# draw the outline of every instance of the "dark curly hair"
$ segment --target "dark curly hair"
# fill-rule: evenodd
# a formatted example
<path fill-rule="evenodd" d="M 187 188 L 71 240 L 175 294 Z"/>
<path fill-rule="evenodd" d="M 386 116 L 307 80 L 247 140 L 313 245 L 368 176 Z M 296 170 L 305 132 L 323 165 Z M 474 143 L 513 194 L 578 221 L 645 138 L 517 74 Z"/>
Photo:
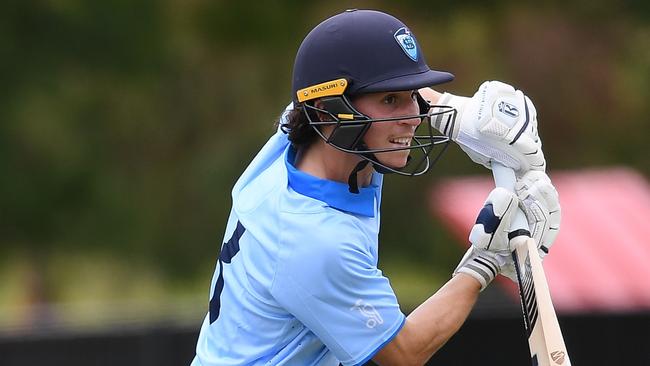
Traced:
<path fill-rule="evenodd" d="M 288 134 L 288 139 L 296 149 L 301 149 L 309 147 L 319 136 L 312 126 L 309 124 L 309 120 L 302 106 L 298 105 L 297 107 L 289 111 L 285 123 L 282 123 L 281 118 L 276 122 L 284 132 Z M 310 116 L 314 120 L 318 118 L 315 114 Z"/>

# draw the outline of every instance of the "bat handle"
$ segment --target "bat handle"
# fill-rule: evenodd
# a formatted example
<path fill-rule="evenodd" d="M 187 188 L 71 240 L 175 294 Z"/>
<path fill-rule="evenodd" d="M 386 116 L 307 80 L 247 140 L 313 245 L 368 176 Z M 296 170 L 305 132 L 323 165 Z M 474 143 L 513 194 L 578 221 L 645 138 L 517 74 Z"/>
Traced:
<path fill-rule="evenodd" d="M 491 164 L 492 171 L 496 186 L 504 188 L 512 192 L 515 192 L 515 187 L 516 177 L 513 170 L 497 162 L 493 161 Z M 511 239 L 520 236 L 525 236 L 530 237 L 529 225 L 525 215 L 521 208 L 518 208 L 510 227 Z"/>

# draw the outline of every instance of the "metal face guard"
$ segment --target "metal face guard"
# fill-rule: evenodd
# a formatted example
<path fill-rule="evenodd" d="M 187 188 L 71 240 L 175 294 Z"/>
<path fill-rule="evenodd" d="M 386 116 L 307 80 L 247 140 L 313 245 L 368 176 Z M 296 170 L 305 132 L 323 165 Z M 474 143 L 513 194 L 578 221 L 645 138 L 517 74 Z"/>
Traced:
<path fill-rule="evenodd" d="M 432 118 L 448 118 L 451 124 L 455 123 L 457 112 L 452 106 L 433 106 L 429 104 L 418 93 L 417 98 L 420 109 L 420 114 L 379 119 L 373 119 L 356 110 L 345 95 L 334 96 L 321 98 L 322 108 L 318 108 L 307 103 L 300 104 L 311 125 L 319 136 L 328 144 L 341 151 L 358 155 L 364 159 L 370 161 L 380 173 L 394 173 L 407 176 L 417 176 L 425 173 L 439 160 L 451 141 L 450 137 L 441 134 L 433 128 L 430 122 Z M 419 118 L 423 121 L 417 128 L 410 146 L 405 147 L 381 149 L 369 149 L 363 142 L 363 137 L 373 123 L 393 123 L 401 120 Z M 407 164 L 403 167 L 391 167 L 381 163 L 377 157 L 378 154 L 401 150 L 411 150 Z M 325 136 L 318 126 L 331 125 L 335 126 L 330 136 Z M 319 113 L 329 117 L 329 120 L 324 121 L 314 118 Z M 434 155 L 433 149 L 438 150 Z"/>

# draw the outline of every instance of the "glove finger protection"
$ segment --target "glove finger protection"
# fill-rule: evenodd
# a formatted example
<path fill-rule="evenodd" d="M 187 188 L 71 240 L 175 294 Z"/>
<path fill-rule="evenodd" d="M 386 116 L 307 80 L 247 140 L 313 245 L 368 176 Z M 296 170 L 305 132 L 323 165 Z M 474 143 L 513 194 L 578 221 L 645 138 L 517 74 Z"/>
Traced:
<path fill-rule="evenodd" d="M 540 257 L 543 259 L 548 253 L 559 232 L 561 219 L 561 208 L 559 202 L 559 196 L 548 175 L 540 171 L 530 171 L 516 181 L 515 188 L 518 196 L 527 218 L 531 234 L 538 246 Z"/>
<path fill-rule="evenodd" d="M 491 191 L 478 215 L 477 219 L 470 232 L 469 239 L 470 243 L 477 248 L 489 250 L 497 252 L 512 252 L 509 245 L 508 234 L 514 214 L 518 205 L 518 197 L 513 193 L 499 186 Z"/>
<path fill-rule="evenodd" d="M 545 161 L 537 128 L 537 112 L 531 100 L 520 91 L 509 85 L 498 81 L 485 81 L 471 98 L 457 96 L 449 93 L 444 93 L 438 103 L 442 105 L 450 105 L 456 109 L 457 115 L 454 120 L 447 119 L 441 114 L 431 119 L 432 126 L 440 131 L 445 131 L 467 154 L 475 162 L 490 169 L 491 161 L 496 161 L 514 170 L 520 176 L 530 169 L 545 171 Z M 432 112 L 442 111 L 434 106 Z"/>
<path fill-rule="evenodd" d="M 500 273 L 516 282 L 516 276 L 509 243 L 508 234 L 510 226 L 518 205 L 518 199 L 516 195 L 503 188 L 496 187 L 488 196 L 469 235 L 469 240 L 472 245 L 461 260 L 453 274 L 464 273 L 476 278 L 480 283 L 482 290 Z"/>

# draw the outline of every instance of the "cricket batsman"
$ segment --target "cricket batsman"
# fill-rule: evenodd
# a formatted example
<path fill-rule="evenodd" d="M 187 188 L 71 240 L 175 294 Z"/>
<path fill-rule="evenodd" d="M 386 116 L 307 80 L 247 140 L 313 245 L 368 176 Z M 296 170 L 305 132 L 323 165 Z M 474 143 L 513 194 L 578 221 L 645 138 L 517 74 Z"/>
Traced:
<path fill-rule="evenodd" d="M 541 255 L 546 255 L 559 230 L 560 212 L 557 193 L 545 172 L 545 161 L 537 129 L 536 108 L 521 91 L 501 82 L 484 82 L 472 98 L 439 93 L 430 88 L 453 80 L 453 74 L 429 69 L 413 31 L 397 18 L 379 11 L 349 10 L 324 20 L 305 37 L 295 56 L 292 85 L 292 102 L 283 113 L 277 129 L 239 178 L 232 189 L 232 207 L 210 289 L 209 310 L 202 324 L 192 366 L 259 365 L 361 365 L 371 360 L 380 365 L 422 365 L 461 327 L 483 289 L 500 273 L 512 278 L 514 269 L 508 248 L 508 229 L 517 206 L 524 210 Z M 418 176 L 428 171 L 451 141 L 457 142 L 472 160 L 489 168 L 492 160 L 513 169 L 517 175 L 516 194 L 498 187 L 489 194 L 469 237 L 472 244 L 447 283 L 406 317 L 388 280 L 377 266 L 383 174 Z"/>

